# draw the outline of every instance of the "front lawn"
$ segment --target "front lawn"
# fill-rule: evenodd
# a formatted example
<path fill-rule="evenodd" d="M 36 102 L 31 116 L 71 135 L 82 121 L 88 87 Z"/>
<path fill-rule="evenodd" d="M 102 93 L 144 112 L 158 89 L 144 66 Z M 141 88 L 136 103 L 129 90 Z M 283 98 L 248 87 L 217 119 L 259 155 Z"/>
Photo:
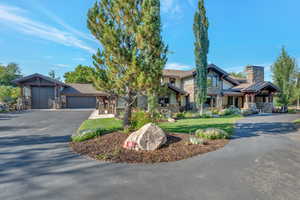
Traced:
<path fill-rule="evenodd" d="M 176 133 L 194 133 L 196 130 L 201 129 L 212 128 L 216 128 L 221 129 L 231 134 L 233 133 L 234 127 L 235 122 L 242 118 L 239 116 L 223 116 L 225 117 L 215 118 L 206 118 L 186 119 L 178 120 L 177 122 L 173 123 L 165 122 L 158 125 L 167 132 Z"/>
<path fill-rule="evenodd" d="M 300 124 L 300 119 L 298 119 L 292 122 L 296 123 L 294 124 Z"/>
<path fill-rule="evenodd" d="M 102 119 L 95 119 L 85 120 L 81 125 L 78 130 L 78 131 L 90 129 L 101 129 L 105 130 L 109 132 L 113 132 L 122 129 L 122 121 L 114 118 L 106 118 Z"/>

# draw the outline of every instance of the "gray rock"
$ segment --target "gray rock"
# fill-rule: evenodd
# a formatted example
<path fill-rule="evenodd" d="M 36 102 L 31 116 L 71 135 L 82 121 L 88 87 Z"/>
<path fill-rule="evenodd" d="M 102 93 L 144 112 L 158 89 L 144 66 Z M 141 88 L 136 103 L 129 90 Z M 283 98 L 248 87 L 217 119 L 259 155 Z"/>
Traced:
<path fill-rule="evenodd" d="M 145 124 L 142 128 L 137 131 L 132 133 L 126 140 L 124 143 L 123 147 L 127 149 L 136 150 L 146 150 L 150 151 L 155 150 L 159 148 L 164 144 L 166 143 L 167 139 L 167 137 L 163 130 L 159 127 L 152 123 Z"/>

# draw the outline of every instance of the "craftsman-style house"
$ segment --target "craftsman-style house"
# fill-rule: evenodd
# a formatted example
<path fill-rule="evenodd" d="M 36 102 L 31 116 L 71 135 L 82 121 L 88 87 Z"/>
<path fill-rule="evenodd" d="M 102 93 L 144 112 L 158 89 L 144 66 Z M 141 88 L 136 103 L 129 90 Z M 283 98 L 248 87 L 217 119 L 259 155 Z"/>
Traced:
<path fill-rule="evenodd" d="M 124 107 L 122 100 L 113 98 L 108 94 L 97 90 L 90 84 L 69 84 L 61 82 L 39 74 L 34 74 L 14 81 L 14 83 L 21 87 L 22 99 L 23 106 L 28 109 L 56 109 L 67 108 L 71 109 L 82 108 L 100 108 L 101 112 L 106 113 L 115 113 Z M 208 68 L 208 97 L 205 106 L 221 109 L 232 106 L 245 109 L 255 107 L 264 112 L 272 112 L 273 108 L 273 95 L 279 90 L 276 86 L 270 82 L 264 81 L 264 68 L 256 66 L 246 66 L 247 79 L 233 77 L 223 70 L 215 65 L 211 64 Z M 195 96 L 196 92 L 195 77 L 195 70 L 186 71 L 176 70 L 166 70 L 163 71 L 163 85 L 167 85 L 168 90 L 164 94 L 159 97 L 159 104 L 161 108 L 167 109 L 176 112 L 196 109 Z M 136 106 L 140 108 L 147 108 L 147 97 L 141 95 L 137 100 Z"/>
<path fill-rule="evenodd" d="M 247 78 L 246 79 L 233 77 L 223 70 L 215 65 L 212 64 L 208 66 L 208 96 L 206 104 L 206 107 L 210 107 L 222 109 L 233 106 L 246 109 L 255 107 L 263 112 L 272 112 L 273 108 L 273 95 L 280 90 L 272 83 L 264 80 L 264 67 L 256 66 L 247 66 L 245 70 Z M 184 98 L 178 92 L 175 97 L 174 94 L 169 96 L 169 100 L 164 100 L 171 104 L 176 103 L 182 109 L 196 109 L 195 98 L 196 90 L 195 77 L 196 73 L 195 70 L 186 71 L 176 70 L 164 70 L 164 82 L 170 84 L 186 93 Z M 176 106 L 172 105 L 170 106 L 174 108 Z"/>

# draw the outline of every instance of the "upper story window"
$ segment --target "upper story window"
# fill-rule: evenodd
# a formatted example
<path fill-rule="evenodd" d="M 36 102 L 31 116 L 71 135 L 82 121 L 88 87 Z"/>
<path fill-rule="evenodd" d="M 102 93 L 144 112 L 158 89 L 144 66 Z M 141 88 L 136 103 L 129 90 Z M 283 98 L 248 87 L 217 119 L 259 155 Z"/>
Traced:
<path fill-rule="evenodd" d="M 176 78 L 169 78 L 169 82 L 171 85 L 175 85 L 176 83 Z"/>
<path fill-rule="evenodd" d="M 219 77 L 215 75 L 208 75 L 207 80 L 207 86 L 210 87 L 218 87 L 219 85 Z"/>

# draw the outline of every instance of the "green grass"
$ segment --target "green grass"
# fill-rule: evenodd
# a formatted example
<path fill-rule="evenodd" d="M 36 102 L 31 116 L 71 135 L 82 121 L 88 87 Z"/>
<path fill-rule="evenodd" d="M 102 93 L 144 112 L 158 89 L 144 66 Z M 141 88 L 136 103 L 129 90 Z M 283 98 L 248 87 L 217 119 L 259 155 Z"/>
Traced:
<path fill-rule="evenodd" d="M 78 136 L 73 136 L 72 139 L 73 142 L 79 142 L 94 138 L 98 136 L 120 130 L 122 129 L 122 122 L 123 121 L 112 118 L 108 118 L 104 119 L 101 119 L 85 120 L 81 125 L 77 131 L 78 133 L 84 131 L 88 131 L 88 133 L 82 134 L 76 135 Z"/>
<path fill-rule="evenodd" d="M 114 118 L 106 118 L 104 119 L 97 119 L 85 120 L 81 125 L 78 130 L 81 131 L 81 130 L 92 129 L 102 129 L 113 132 L 114 131 L 120 130 L 122 127 L 122 121 Z"/>
<path fill-rule="evenodd" d="M 159 124 L 160 127 L 167 132 L 180 133 L 193 133 L 197 130 L 199 129 L 214 128 L 222 129 L 223 130 L 230 134 L 232 134 L 234 129 L 234 125 L 236 121 L 242 118 L 243 117 L 237 116 L 223 116 L 225 117 L 215 118 L 204 118 L 190 119 L 186 119 L 178 120 L 177 122 L 173 123 L 164 122 Z"/>
<path fill-rule="evenodd" d="M 293 123 L 300 124 L 300 119 L 298 119 L 292 122 L 295 122 Z"/>

